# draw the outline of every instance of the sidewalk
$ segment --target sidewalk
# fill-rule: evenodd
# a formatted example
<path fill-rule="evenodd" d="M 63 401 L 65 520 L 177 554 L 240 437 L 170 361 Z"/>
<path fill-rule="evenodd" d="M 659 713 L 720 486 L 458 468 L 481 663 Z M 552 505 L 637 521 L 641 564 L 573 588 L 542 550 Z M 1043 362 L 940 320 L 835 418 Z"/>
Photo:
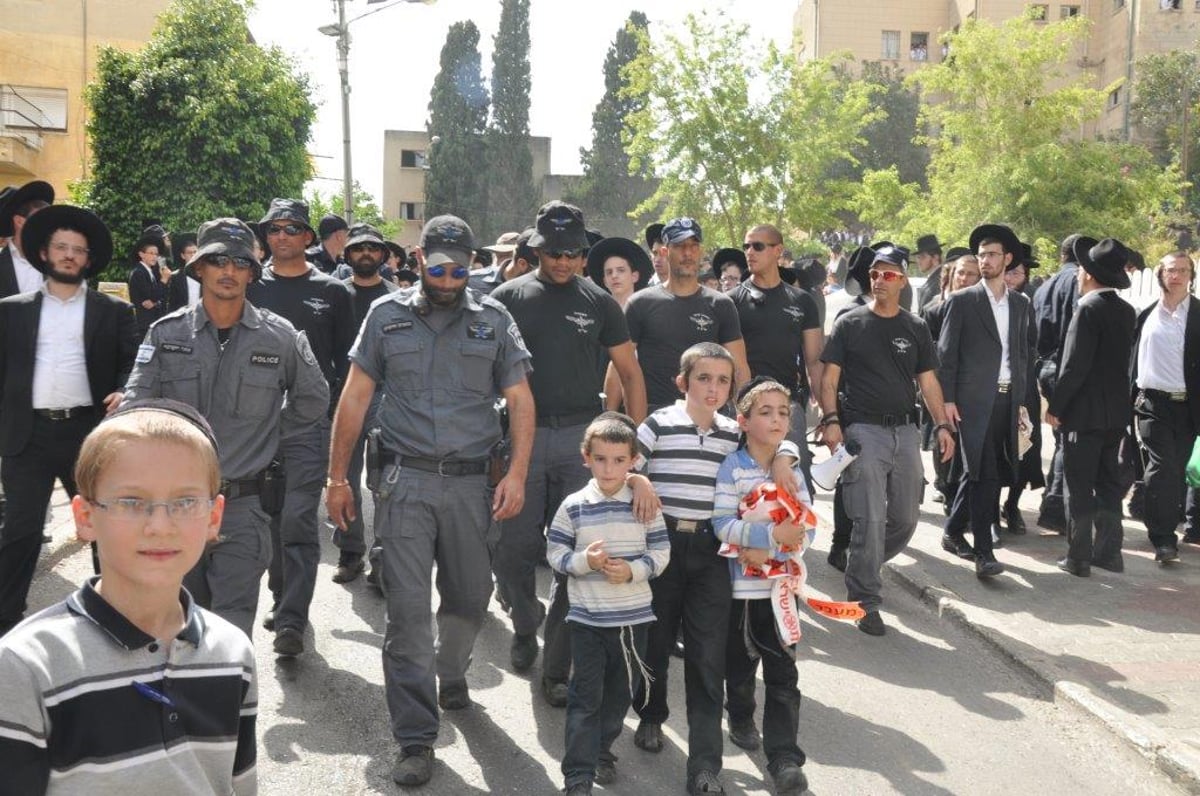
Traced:
<path fill-rule="evenodd" d="M 1035 527 L 1041 490 L 1023 494 L 1021 505 L 1029 533 L 1015 537 L 1002 530 L 1003 546 L 995 553 L 1008 572 L 988 582 L 977 579 L 972 565 L 941 550 L 942 506 L 929 500 L 922 505 L 920 522 L 909 549 L 885 566 L 895 578 L 938 612 L 970 630 L 1051 689 L 1055 697 L 1086 710 L 1135 747 L 1190 792 L 1200 794 L 1200 547 L 1180 544 L 1180 561 L 1163 567 L 1156 563 L 1142 523 L 1125 518 L 1124 574 L 1115 574 L 1094 568 L 1090 578 L 1078 578 L 1059 571 L 1054 564 L 1066 551 L 1066 537 Z M 832 516 L 832 493 L 819 494 L 817 512 L 828 522 Z M 929 457 L 925 456 L 928 482 L 933 480 Z M 815 555 L 810 566 L 829 566 Z M 888 615 L 885 589 L 884 619 Z"/>

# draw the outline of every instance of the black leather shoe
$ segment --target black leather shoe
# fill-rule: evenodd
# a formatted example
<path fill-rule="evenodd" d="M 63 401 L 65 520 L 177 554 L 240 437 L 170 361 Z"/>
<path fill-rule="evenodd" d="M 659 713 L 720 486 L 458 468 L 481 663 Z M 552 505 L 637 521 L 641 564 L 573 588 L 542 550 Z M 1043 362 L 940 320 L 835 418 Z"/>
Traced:
<path fill-rule="evenodd" d="M 348 556 L 340 560 L 331 579 L 335 583 L 342 584 L 351 582 L 358 578 L 366 569 L 366 563 L 361 555 L 357 556 Z"/>
<path fill-rule="evenodd" d="M 762 742 L 761 735 L 752 719 L 746 722 L 730 723 L 729 734 L 730 741 L 735 745 L 743 749 L 751 751 L 759 749 Z"/>
<path fill-rule="evenodd" d="M 1090 576 L 1090 563 L 1068 557 L 1064 557 L 1056 562 L 1057 567 L 1061 570 L 1077 577 L 1086 577 Z"/>
<path fill-rule="evenodd" d="M 777 796 L 801 796 L 808 788 L 808 781 L 800 766 L 793 762 L 788 761 L 782 764 L 771 774 Z"/>
<path fill-rule="evenodd" d="M 886 632 L 886 627 L 879 612 L 877 611 L 868 611 L 864 617 L 858 620 L 857 625 L 859 630 L 869 635 L 876 636 L 883 636 Z"/>
<path fill-rule="evenodd" d="M 635 746 L 643 750 L 654 753 L 662 752 L 663 746 L 661 724 L 641 720 L 635 732 L 634 739 Z"/>
<path fill-rule="evenodd" d="M 510 662 L 515 672 L 523 672 L 529 669 L 536 660 L 538 652 L 538 644 L 536 632 L 528 634 L 515 634 L 512 641 L 510 653 Z"/>
<path fill-rule="evenodd" d="M 1009 533 L 1016 535 L 1025 535 L 1028 531 L 1019 508 L 1006 506 L 1002 510 L 1002 519 Z"/>
<path fill-rule="evenodd" d="M 1116 573 L 1120 573 L 1124 572 L 1124 566 L 1122 554 L 1118 553 L 1110 558 L 1101 560 L 1095 559 L 1091 560 L 1091 565 L 1097 568 Z"/>
<path fill-rule="evenodd" d="M 974 548 L 962 537 L 956 537 L 945 534 L 942 537 L 941 543 L 943 550 L 963 559 L 969 560 L 973 560 L 975 556 Z"/>
<path fill-rule="evenodd" d="M 844 573 L 847 566 L 847 552 L 846 548 L 839 546 L 832 546 L 826 561 L 830 566 L 839 571 Z"/>
<path fill-rule="evenodd" d="M 612 784 L 616 780 L 617 776 L 615 765 L 615 759 L 608 759 L 602 758 L 597 762 L 595 772 L 594 783 L 598 785 L 605 786 Z"/>
<path fill-rule="evenodd" d="M 1067 531 L 1067 524 L 1065 518 L 1057 516 L 1045 514 L 1040 514 L 1036 523 L 1038 527 L 1064 535 Z"/>
<path fill-rule="evenodd" d="M 994 577 L 1006 571 L 1003 565 L 991 556 L 985 556 L 981 555 L 976 557 L 975 562 L 975 569 L 977 577 L 981 579 Z"/>
<path fill-rule="evenodd" d="M 394 782 L 403 787 L 416 787 L 426 784 L 430 779 L 432 775 L 434 753 L 432 747 L 421 745 L 405 746 L 400 753 L 392 770 L 392 777 Z"/>
<path fill-rule="evenodd" d="M 1163 545 L 1155 547 L 1155 561 L 1159 563 L 1165 563 L 1178 561 L 1179 557 L 1178 549 L 1176 545 Z"/>
<path fill-rule="evenodd" d="M 1187 530 L 1183 535 L 1182 540 L 1184 543 L 1196 545 L 1200 545 L 1200 531 L 1194 530 Z"/>
<path fill-rule="evenodd" d="M 460 710 L 468 708 L 472 704 L 469 694 L 469 690 L 465 681 L 460 681 L 441 684 L 438 696 L 438 704 L 444 710 Z"/>
<path fill-rule="evenodd" d="M 543 677 L 541 683 L 543 696 L 548 704 L 552 707 L 560 708 L 566 707 L 568 695 L 568 684 L 565 682 L 558 681 Z"/>

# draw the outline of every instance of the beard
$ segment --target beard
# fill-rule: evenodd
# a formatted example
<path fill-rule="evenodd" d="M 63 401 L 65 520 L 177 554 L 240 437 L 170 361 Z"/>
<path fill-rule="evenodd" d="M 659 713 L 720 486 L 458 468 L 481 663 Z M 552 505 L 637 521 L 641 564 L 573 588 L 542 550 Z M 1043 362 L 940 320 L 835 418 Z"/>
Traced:
<path fill-rule="evenodd" d="M 449 308 L 458 304 L 466 289 L 467 285 L 465 283 L 459 288 L 450 290 L 433 287 L 423 279 L 421 283 L 423 293 L 431 305 L 442 308 Z"/>
<path fill-rule="evenodd" d="M 350 264 L 352 270 L 355 275 L 361 278 L 369 278 L 378 274 L 382 264 L 370 258 L 355 258 Z"/>
<path fill-rule="evenodd" d="M 62 284 L 75 285 L 81 284 L 84 280 L 84 269 L 75 274 L 64 272 L 59 270 L 51 263 L 48 267 L 46 274 L 47 278 Z"/>

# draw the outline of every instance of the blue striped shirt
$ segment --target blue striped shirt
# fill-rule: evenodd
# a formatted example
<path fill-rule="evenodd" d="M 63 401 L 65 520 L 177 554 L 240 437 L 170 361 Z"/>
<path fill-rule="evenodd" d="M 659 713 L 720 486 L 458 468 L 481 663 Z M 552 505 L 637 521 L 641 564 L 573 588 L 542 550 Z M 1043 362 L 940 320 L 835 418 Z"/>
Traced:
<path fill-rule="evenodd" d="M 632 509 L 632 491 L 625 485 L 613 496 L 604 495 L 592 478 L 585 487 L 564 499 L 549 528 L 547 539 L 547 560 L 555 571 L 568 575 L 568 594 L 570 606 L 566 620 L 599 627 L 618 627 L 654 621 L 651 591 L 647 580 L 662 573 L 669 563 L 670 545 L 666 527 L 660 512 L 649 525 L 637 522 Z M 586 551 L 587 546 L 598 539 L 604 542 L 604 550 L 611 558 L 619 558 L 629 563 L 633 580 L 622 584 L 609 584 L 602 571 L 594 571 L 588 565 Z"/>

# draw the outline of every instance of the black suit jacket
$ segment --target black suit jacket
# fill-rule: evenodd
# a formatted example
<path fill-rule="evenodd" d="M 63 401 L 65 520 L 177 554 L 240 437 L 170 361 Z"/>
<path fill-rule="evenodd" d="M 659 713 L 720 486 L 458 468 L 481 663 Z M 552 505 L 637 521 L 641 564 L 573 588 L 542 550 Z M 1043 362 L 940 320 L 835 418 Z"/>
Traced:
<path fill-rule="evenodd" d="M 0 299 L 0 456 L 17 455 L 28 444 L 33 423 L 32 386 L 37 338 L 43 294 L 39 291 Z M 103 416 L 103 400 L 112 392 L 122 390 L 133 366 L 139 343 L 132 306 L 121 300 L 89 289 L 85 297 L 84 326 L 87 374 L 97 421 Z"/>
<path fill-rule="evenodd" d="M 1188 395 L 1189 413 L 1195 428 L 1200 428 L 1200 299 L 1189 295 L 1188 315 L 1184 335 L 1184 372 L 1185 384 Z M 1136 393 L 1136 382 L 1138 374 L 1137 354 L 1140 344 L 1142 331 L 1149 314 L 1160 306 L 1161 300 L 1155 302 L 1138 314 L 1135 331 L 1135 340 L 1130 359 L 1130 389 Z"/>
<path fill-rule="evenodd" d="M 159 266 L 153 266 L 153 274 L 147 272 L 146 268 L 139 263 L 132 267 L 128 280 L 130 301 L 134 309 L 139 331 L 143 337 L 151 324 L 166 313 L 167 303 L 167 285 L 163 284 L 159 276 Z M 142 302 L 147 300 L 153 301 L 156 305 L 149 310 L 142 306 Z"/>
<path fill-rule="evenodd" d="M 1132 306 L 1112 290 L 1090 292 L 1079 299 L 1065 337 L 1055 390 L 1047 410 L 1060 419 L 1063 429 L 1069 431 L 1111 431 L 1124 429 L 1131 421 L 1129 362 L 1134 343 L 1135 312 Z"/>
<path fill-rule="evenodd" d="M 6 245 L 0 252 L 0 298 L 18 294 L 20 290 L 17 280 L 10 246 Z"/>
<path fill-rule="evenodd" d="M 946 402 L 956 403 L 962 418 L 960 425 L 960 442 L 968 474 L 980 472 L 984 442 L 996 396 L 1002 349 L 999 333 L 985 283 L 980 283 L 947 296 L 942 305 L 944 314 L 938 342 L 939 364 L 938 375 Z M 1033 352 L 1035 330 L 1031 301 L 1021 293 L 1008 289 L 1006 294 L 1009 308 L 1008 336 L 1011 406 L 1009 429 L 1011 456 L 1009 460 L 1015 477 L 1017 464 L 1017 420 L 1019 408 L 1026 393 L 1030 358 Z"/>

